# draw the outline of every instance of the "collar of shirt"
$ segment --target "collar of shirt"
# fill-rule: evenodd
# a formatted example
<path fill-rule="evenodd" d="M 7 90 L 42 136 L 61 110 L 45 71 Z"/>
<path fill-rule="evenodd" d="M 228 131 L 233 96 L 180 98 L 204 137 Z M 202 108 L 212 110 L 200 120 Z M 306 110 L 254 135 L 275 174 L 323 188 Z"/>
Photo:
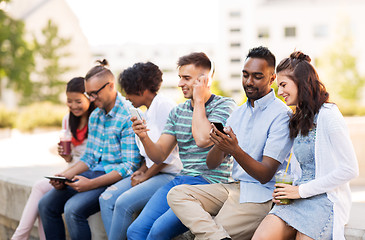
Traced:
<path fill-rule="evenodd" d="M 259 99 L 258 99 L 254 101 L 254 105 L 255 107 L 259 107 L 261 111 L 265 110 L 268 105 L 273 101 L 275 100 L 275 94 L 273 89 L 271 89 L 271 91 L 267 94 Z M 252 107 L 249 100 L 245 103 L 248 104 L 252 109 Z"/>

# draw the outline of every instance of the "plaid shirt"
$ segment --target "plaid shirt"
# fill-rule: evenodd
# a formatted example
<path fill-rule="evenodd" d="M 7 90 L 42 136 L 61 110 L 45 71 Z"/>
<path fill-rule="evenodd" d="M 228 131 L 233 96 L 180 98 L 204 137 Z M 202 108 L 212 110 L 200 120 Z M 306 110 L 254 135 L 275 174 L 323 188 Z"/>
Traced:
<path fill-rule="evenodd" d="M 116 171 L 124 178 L 132 174 L 139 166 L 141 161 L 141 157 L 139 154 L 139 150 L 135 142 L 135 135 L 131 126 L 130 115 L 128 108 L 130 104 L 118 93 L 114 107 L 109 113 L 105 114 L 105 110 L 98 108 L 93 111 L 89 119 L 89 130 L 86 150 L 81 159 L 91 170 L 101 163 L 106 173 L 108 173 L 114 170 Z"/>

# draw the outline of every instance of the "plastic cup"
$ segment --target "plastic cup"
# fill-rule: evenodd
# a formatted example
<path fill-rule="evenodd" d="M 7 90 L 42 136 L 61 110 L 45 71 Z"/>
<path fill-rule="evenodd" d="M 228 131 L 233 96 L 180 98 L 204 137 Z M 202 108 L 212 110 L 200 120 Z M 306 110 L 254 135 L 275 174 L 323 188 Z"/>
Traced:
<path fill-rule="evenodd" d="M 289 174 L 282 173 L 278 173 L 275 175 L 275 179 L 276 183 L 281 183 L 288 184 L 292 185 L 293 181 L 293 177 Z M 280 199 L 280 203 L 281 205 L 285 205 L 290 204 L 290 199 Z"/>
<path fill-rule="evenodd" d="M 62 146 L 63 150 L 62 155 L 70 155 L 71 153 L 71 142 L 72 136 L 70 132 L 65 130 L 61 130 L 60 135 L 60 141 L 59 145 Z"/>

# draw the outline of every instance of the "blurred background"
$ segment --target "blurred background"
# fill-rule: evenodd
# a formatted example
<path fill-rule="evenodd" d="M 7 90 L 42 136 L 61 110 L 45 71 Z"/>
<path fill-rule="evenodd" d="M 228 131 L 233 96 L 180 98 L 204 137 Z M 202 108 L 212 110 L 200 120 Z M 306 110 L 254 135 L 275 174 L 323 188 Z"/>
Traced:
<path fill-rule="evenodd" d="M 62 118 L 67 111 L 65 104 L 65 86 L 67 81 L 76 76 L 84 76 L 87 71 L 95 65 L 95 60 L 106 58 L 110 63 L 110 68 L 116 76 L 126 68 L 137 62 L 152 61 L 162 69 L 164 81 L 161 92 L 179 102 L 184 101 L 181 92 L 177 87 L 178 80 L 176 64 L 179 57 L 194 51 L 203 51 L 215 62 L 216 70 L 213 85 L 213 93 L 233 97 L 238 104 L 242 104 L 245 98 L 241 83 L 241 71 L 248 49 L 262 45 L 267 46 L 276 56 L 278 62 L 295 50 L 300 50 L 310 56 L 329 92 L 331 98 L 339 107 L 359 140 L 365 137 L 365 42 L 365 1 L 361 0 L 188 0 L 181 1 L 161 0 L 119 0 L 0 0 L 0 139 L 9 138 L 15 132 L 25 133 L 51 127 L 60 128 Z M 359 159 L 365 155 L 357 140 L 353 140 Z"/>
<path fill-rule="evenodd" d="M 309 55 L 329 93 L 331 100 L 338 105 L 345 118 L 360 166 L 360 176 L 351 181 L 351 186 L 353 202 L 365 202 L 365 28 L 365 0 L 137 0 L 0 0 L 0 197 L 0 239 L 9 239 L 17 225 L 32 185 L 44 176 L 60 172 L 65 166 L 64 160 L 56 154 L 62 119 L 67 112 L 65 92 L 66 84 L 72 77 L 83 76 L 94 65 L 96 60 L 105 58 L 109 61 L 112 72 L 117 76 L 125 69 L 137 62 L 153 61 L 163 72 L 163 82 L 161 92 L 178 102 L 184 101 L 181 90 L 177 88 L 178 78 L 176 63 L 179 57 L 195 51 L 203 51 L 215 62 L 216 70 L 212 87 L 214 93 L 234 98 L 239 105 L 246 101 L 241 82 L 241 72 L 248 49 L 262 45 L 266 46 L 276 55 L 277 63 L 296 49 Z M 356 223 L 363 223 L 363 214 L 355 208 L 360 220 L 354 219 Z M 33 228 L 32 239 L 37 239 L 37 231 Z"/>

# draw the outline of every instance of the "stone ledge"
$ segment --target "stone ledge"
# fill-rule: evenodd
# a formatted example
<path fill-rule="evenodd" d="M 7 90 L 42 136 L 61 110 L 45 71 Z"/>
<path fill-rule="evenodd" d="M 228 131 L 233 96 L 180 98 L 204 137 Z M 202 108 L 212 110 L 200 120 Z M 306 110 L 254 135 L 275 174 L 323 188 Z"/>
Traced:
<path fill-rule="evenodd" d="M 20 183 L 20 181 L 12 181 L 6 178 L 0 177 L 0 200 L 0 239 L 10 239 L 17 225 L 26 202 L 31 191 L 31 186 Z M 362 217 L 365 216 L 365 203 L 353 203 L 349 222 L 346 226 L 345 231 L 346 240 L 365 240 L 365 222 Z M 92 233 L 92 240 L 100 240 L 107 239 L 106 236 L 101 219 L 100 212 L 89 217 L 89 223 Z M 195 237 L 189 232 L 186 233 L 174 238 L 173 240 L 191 240 Z M 30 240 L 38 239 L 37 222 L 32 230 Z"/>

